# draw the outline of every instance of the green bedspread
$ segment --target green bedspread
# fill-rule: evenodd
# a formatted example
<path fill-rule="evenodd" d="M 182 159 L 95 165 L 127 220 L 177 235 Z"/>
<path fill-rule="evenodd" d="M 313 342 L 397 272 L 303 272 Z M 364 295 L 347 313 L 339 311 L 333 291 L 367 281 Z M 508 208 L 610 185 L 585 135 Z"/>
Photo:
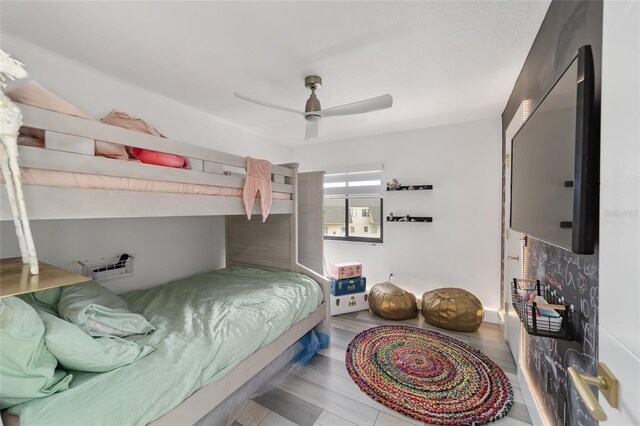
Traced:
<path fill-rule="evenodd" d="M 74 377 L 69 390 L 44 398 L 30 401 L 10 408 L 11 413 L 20 416 L 22 426 L 35 425 L 113 425 L 146 424 L 172 409 L 198 389 L 225 376 L 238 364 L 258 349 L 274 340 L 298 321 L 305 318 L 321 304 L 323 297 L 321 288 L 310 278 L 291 272 L 270 272 L 249 268 L 233 267 L 184 279 L 147 290 L 129 292 L 121 296 L 129 303 L 132 311 L 140 313 L 158 330 L 149 335 L 130 338 L 157 348 L 153 353 L 131 365 L 105 373 L 91 373 L 73 372 Z"/>

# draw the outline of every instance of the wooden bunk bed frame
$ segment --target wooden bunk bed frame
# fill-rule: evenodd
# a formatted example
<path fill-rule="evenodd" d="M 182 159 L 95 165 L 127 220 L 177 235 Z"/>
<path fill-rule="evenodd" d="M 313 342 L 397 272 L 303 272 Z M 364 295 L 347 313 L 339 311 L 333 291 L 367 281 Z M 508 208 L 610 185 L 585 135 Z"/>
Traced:
<path fill-rule="evenodd" d="M 298 263 L 298 181 L 297 164 L 273 165 L 273 191 L 291 194 L 291 200 L 274 200 L 269 218 L 264 224 L 261 220 L 258 201 L 254 207 L 253 220 L 247 220 L 241 197 L 58 187 L 24 185 L 24 193 L 30 219 L 61 219 L 174 216 L 226 216 L 226 266 L 244 265 L 268 269 L 289 270 L 307 275 L 322 287 L 325 301 L 306 318 L 293 325 L 288 331 L 244 360 L 223 378 L 198 390 L 179 405 L 154 421 L 153 425 L 193 424 L 214 408 L 310 330 L 329 334 L 329 280 Z M 237 171 L 244 168 L 247 160 L 243 157 L 150 135 L 34 107 L 18 104 L 24 115 L 23 126 L 45 130 L 45 148 L 19 146 L 19 163 L 21 167 L 196 184 L 243 188 L 244 176 Z M 192 170 L 177 169 L 93 156 L 95 139 L 179 155 L 189 159 Z M 5 189 L 1 187 L 0 220 L 12 220 Z M 2 419 L 6 425 L 18 425 L 20 420 L 3 412 Z"/>
<path fill-rule="evenodd" d="M 22 104 L 18 104 L 23 114 L 23 126 L 45 131 L 45 147 L 19 146 L 19 163 L 21 167 L 45 170 L 71 172 L 202 185 L 210 185 L 233 188 L 243 188 L 246 157 L 231 154 L 195 145 L 155 136 Z M 30 219 L 142 217 L 167 216 L 233 215 L 245 214 L 241 197 L 208 195 L 204 196 L 174 193 L 124 191 L 118 190 L 48 187 L 25 185 L 25 197 Z M 96 140 L 179 155 L 189 159 L 191 170 L 172 168 L 94 156 L 94 144 Z M 294 194 L 293 178 L 296 173 L 295 165 L 273 165 L 272 170 L 273 192 Z M 294 200 L 273 199 L 271 214 L 293 214 Z M 7 221 L 11 216 L 5 191 L 3 191 L 0 218 Z M 254 212 L 259 214 L 259 206 L 254 206 Z"/>

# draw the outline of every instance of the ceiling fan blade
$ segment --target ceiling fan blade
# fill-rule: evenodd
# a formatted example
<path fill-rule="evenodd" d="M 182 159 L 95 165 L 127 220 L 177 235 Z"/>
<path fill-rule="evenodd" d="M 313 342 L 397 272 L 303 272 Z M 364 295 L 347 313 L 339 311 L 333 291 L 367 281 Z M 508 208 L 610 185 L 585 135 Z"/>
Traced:
<path fill-rule="evenodd" d="M 307 124 L 305 134 L 305 140 L 306 140 L 317 137 L 318 135 L 318 122 L 319 121 L 316 120 L 312 121 L 308 121 Z"/>
<path fill-rule="evenodd" d="M 289 112 L 297 114 L 304 115 L 304 112 L 277 105 L 263 101 L 235 92 L 234 91 L 234 96 L 240 99 L 264 106 Z"/>
<path fill-rule="evenodd" d="M 320 112 L 322 117 L 348 115 L 365 113 L 392 107 L 393 99 L 389 93 L 384 95 L 369 99 L 329 108 Z"/>

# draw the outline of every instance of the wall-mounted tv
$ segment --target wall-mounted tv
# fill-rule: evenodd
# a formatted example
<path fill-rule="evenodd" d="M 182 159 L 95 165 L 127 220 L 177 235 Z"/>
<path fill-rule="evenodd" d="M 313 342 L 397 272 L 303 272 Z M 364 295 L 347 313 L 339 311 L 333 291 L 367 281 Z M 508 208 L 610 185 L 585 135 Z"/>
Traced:
<path fill-rule="evenodd" d="M 521 127 L 512 140 L 511 197 L 511 229 L 580 254 L 593 254 L 598 230 L 599 164 L 599 111 L 595 109 L 594 96 L 595 81 L 593 59 L 590 46 L 583 46 L 559 79 Z"/>

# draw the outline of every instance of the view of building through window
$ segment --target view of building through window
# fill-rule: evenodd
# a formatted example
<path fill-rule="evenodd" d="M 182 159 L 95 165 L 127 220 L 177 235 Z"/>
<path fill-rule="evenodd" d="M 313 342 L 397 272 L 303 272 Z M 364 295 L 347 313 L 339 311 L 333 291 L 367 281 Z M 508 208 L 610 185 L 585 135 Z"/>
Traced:
<path fill-rule="evenodd" d="M 345 213 L 346 199 L 324 199 L 324 236 L 341 237 L 346 237 L 346 228 Z"/>
<path fill-rule="evenodd" d="M 381 197 L 368 197 L 366 198 L 354 198 L 344 199 L 326 198 L 324 201 L 324 236 L 332 238 L 362 238 L 381 239 Z M 346 233 L 347 227 L 347 217 L 349 233 Z"/>

